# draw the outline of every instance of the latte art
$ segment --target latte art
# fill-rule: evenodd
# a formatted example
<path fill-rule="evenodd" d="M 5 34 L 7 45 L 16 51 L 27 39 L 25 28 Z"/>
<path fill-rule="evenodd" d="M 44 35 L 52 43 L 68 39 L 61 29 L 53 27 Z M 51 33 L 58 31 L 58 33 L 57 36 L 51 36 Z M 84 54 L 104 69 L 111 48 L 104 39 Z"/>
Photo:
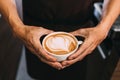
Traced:
<path fill-rule="evenodd" d="M 66 54 L 72 51 L 76 48 L 76 44 L 77 44 L 74 39 L 74 38 L 68 35 L 64 34 L 56 34 L 58 35 L 54 35 L 50 36 L 46 39 L 44 44 L 46 49 L 50 52 L 56 54 L 60 54 L 58 55 L 62 54 Z"/>
<path fill-rule="evenodd" d="M 66 60 L 70 55 L 75 53 L 83 42 L 83 41 L 82 37 L 79 42 L 76 37 L 73 35 L 69 33 L 65 32 L 54 32 L 52 33 L 51 33 L 44 37 L 43 41 L 42 42 L 43 49 L 49 54 L 57 59 L 57 61 L 61 61 L 59 62 Z"/>

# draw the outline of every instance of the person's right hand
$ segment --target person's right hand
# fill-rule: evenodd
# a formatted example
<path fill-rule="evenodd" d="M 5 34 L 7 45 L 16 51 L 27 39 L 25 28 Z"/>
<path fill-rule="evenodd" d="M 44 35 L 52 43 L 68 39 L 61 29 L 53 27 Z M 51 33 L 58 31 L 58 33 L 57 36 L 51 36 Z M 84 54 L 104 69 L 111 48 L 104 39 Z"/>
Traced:
<path fill-rule="evenodd" d="M 53 57 L 46 53 L 43 48 L 40 42 L 41 35 L 42 36 L 53 32 L 54 31 L 50 30 L 40 27 L 32 26 L 22 25 L 20 29 L 14 30 L 14 34 L 23 41 L 23 42 L 28 49 L 33 53 L 38 56 L 41 61 L 57 69 L 62 69 L 62 65 L 58 62 L 57 62 L 56 58 Z"/>

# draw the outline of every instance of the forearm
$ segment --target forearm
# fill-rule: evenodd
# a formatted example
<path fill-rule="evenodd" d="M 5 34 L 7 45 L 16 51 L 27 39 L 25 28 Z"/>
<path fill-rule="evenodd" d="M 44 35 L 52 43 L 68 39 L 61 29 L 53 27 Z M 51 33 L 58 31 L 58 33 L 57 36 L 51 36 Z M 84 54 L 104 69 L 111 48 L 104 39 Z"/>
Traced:
<path fill-rule="evenodd" d="M 103 12 L 100 23 L 99 23 L 104 30 L 109 31 L 109 30 L 116 19 L 119 15 L 120 13 L 120 0 L 104 0 L 103 8 Z"/>
<path fill-rule="evenodd" d="M 15 0 L 0 0 L 0 11 L 5 18 L 11 26 L 9 26 L 13 29 L 11 30 L 15 30 L 14 31 L 19 29 L 23 27 L 21 27 L 19 26 L 24 24 L 22 22 L 18 15 L 15 3 Z"/>

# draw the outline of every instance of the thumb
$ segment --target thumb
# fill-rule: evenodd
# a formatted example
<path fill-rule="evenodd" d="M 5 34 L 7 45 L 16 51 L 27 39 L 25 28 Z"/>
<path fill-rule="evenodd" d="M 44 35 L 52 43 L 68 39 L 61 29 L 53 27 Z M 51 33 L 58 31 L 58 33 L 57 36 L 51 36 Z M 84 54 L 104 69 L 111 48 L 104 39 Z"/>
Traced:
<path fill-rule="evenodd" d="M 71 32 L 70 33 L 75 36 L 79 36 L 84 37 L 86 36 L 86 29 L 81 29 Z"/>

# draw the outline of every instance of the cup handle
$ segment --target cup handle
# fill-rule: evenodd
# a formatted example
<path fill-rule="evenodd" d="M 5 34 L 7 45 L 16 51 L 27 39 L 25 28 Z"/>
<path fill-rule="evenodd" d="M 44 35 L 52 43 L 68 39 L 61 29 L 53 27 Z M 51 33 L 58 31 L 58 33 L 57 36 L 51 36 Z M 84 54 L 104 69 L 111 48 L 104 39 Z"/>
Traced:
<path fill-rule="evenodd" d="M 78 45 L 81 45 L 83 42 L 84 41 L 78 41 Z"/>

